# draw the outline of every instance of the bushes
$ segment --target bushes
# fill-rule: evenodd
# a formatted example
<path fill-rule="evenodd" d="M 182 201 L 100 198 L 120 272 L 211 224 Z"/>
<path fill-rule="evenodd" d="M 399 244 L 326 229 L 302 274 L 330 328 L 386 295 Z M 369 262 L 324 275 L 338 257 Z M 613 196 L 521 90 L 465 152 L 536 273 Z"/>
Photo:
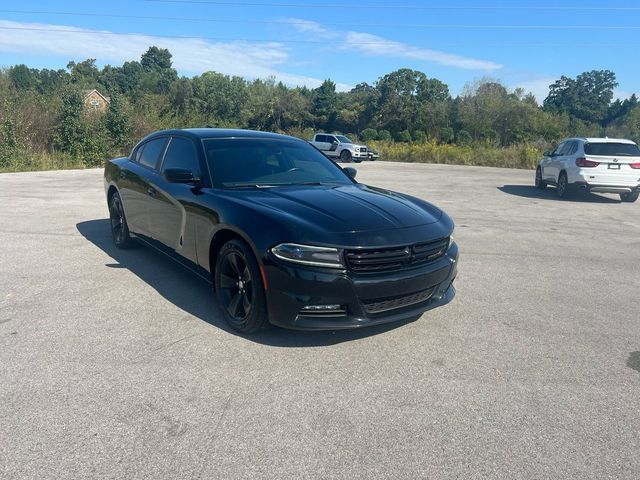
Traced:
<path fill-rule="evenodd" d="M 396 135 L 396 140 L 400 142 L 411 142 L 412 138 L 410 132 L 407 130 L 403 130 Z"/>
<path fill-rule="evenodd" d="M 362 141 L 367 142 L 375 140 L 378 136 L 378 132 L 375 129 L 371 128 L 367 128 L 362 131 L 362 132 L 360 136 L 362 140 Z"/>
<path fill-rule="evenodd" d="M 377 141 L 369 145 L 379 151 L 382 160 L 421 163 L 429 163 L 486 166 L 529 169 L 535 168 L 537 162 L 541 156 L 541 152 L 537 148 L 525 144 L 501 148 L 490 147 L 485 144 L 471 145 L 460 145 L 438 144 L 433 142 L 418 144 L 383 142 Z"/>
<path fill-rule="evenodd" d="M 387 130 L 382 130 L 378 131 L 378 135 L 377 140 L 382 141 L 390 142 L 392 139 L 391 133 Z"/>

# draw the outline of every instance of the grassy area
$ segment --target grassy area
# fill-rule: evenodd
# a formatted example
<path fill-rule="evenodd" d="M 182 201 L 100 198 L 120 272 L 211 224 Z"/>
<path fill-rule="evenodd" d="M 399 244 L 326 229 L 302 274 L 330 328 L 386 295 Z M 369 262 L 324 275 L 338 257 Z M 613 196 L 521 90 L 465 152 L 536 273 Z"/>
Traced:
<path fill-rule="evenodd" d="M 526 169 L 534 169 L 542 153 L 537 148 L 526 144 L 502 148 L 489 147 L 484 145 L 464 146 L 430 143 L 369 142 L 369 146 L 379 151 L 381 160 L 420 163 L 429 163 L 486 166 Z M 58 153 L 41 153 L 35 154 L 12 155 L 14 156 L 0 160 L 0 172 L 9 172 L 91 168 L 100 166 L 100 162 L 92 161 L 88 162 L 68 154 Z"/>
<path fill-rule="evenodd" d="M 89 164 L 83 160 L 69 154 L 57 153 L 39 153 L 33 154 L 14 155 L 10 157 L 0 159 L 0 173 L 37 171 L 56 170 L 73 169 L 92 168 L 102 165 Z"/>
<path fill-rule="evenodd" d="M 420 163 L 452 164 L 461 165 L 490 166 L 507 168 L 534 169 L 542 154 L 537 148 L 526 144 L 501 148 L 478 145 L 462 146 L 445 144 L 427 143 L 369 142 L 369 146 L 379 152 L 381 160 Z"/>

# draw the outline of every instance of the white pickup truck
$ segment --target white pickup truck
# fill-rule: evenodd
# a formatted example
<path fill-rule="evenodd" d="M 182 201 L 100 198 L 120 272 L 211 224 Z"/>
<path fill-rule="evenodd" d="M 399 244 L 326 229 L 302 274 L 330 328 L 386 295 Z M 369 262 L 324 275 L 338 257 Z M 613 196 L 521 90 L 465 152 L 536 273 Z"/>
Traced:
<path fill-rule="evenodd" d="M 344 162 L 348 162 L 353 161 L 357 163 L 369 158 L 369 153 L 366 145 L 362 145 L 356 144 L 347 137 L 342 135 L 322 133 L 316 133 L 310 143 L 329 157 L 335 159 L 339 159 Z"/>

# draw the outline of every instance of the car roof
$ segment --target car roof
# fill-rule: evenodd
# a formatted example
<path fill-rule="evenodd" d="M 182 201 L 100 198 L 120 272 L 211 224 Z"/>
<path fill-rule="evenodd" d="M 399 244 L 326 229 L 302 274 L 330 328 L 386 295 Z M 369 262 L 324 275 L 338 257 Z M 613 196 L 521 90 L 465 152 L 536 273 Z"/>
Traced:
<path fill-rule="evenodd" d="M 603 137 L 605 138 L 589 137 L 575 137 L 573 138 L 568 138 L 562 141 L 576 140 L 580 140 L 589 143 L 617 143 L 632 144 L 636 143 L 627 139 L 613 138 Z"/>
<path fill-rule="evenodd" d="M 186 129 L 173 129 L 156 131 L 144 138 L 149 138 L 162 135 L 180 135 L 192 137 L 200 139 L 231 138 L 276 138 L 294 140 L 300 140 L 294 137 L 268 132 L 239 129 L 215 128 L 190 128 Z"/>

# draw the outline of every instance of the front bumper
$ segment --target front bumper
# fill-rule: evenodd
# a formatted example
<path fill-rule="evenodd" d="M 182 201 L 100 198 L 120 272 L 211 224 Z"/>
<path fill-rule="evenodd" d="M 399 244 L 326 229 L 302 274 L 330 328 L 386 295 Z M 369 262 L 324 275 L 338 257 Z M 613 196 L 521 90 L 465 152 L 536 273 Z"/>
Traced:
<path fill-rule="evenodd" d="M 264 269 L 267 286 L 267 300 L 270 322 L 281 327 L 302 330 L 328 330 L 357 328 L 417 318 L 426 311 L 449 303 L 454 298 L 456 291 L 452 283 L 457 275 L 458 247 L 453 241 L 445 256 L 430 264 L 409 270 L 387 273 L 358 275 L 346 270 L 342 271 L 299 266 L 273 261 L 266 263 Z M 338 313 L 310 312 L 302 311 L 305 306 L 340 305 L 342 312 Z"/>

